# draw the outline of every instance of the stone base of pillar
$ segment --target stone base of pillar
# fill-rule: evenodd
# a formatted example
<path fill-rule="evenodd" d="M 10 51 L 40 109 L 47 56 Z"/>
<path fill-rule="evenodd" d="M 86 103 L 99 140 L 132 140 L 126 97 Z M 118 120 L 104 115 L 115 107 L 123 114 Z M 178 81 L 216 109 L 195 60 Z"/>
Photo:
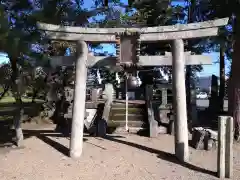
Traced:
<path fill-rule="evenodd" d="M 174 120 L 170 120 L 168 130 L 168 134 L 173 135 L 174 135 L 175 130 L 174 129 Z"/>

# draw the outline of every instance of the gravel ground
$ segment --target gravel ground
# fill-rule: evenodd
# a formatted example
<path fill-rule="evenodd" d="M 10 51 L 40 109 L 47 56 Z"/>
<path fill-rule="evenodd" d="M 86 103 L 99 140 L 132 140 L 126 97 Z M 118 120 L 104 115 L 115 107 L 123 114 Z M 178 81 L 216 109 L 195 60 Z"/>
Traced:
<path fill-rule="evenodd" d="M 172 136 L 162 135 L 158 138 L 152 139 L 135 135 L 128 135 L 124 134 L 118 135 L 113 135 L 107 139 L 88 137 L 84 137 L 84 148 L 82 156 L 79 160 L 73 160 L 67 157 L 69 141 L 69 138 L 60 137 L 56 134 L 51 132 L 52 127 L 44 128 L 45 133 L 40 136 L 34 136 L 30 137 L 25 140 L 25 148 L 21 149 L 15 148 L 0 148 L 0 180 L 9 180 L 13 179 L 20 180 L 106 180 L 159 180 L 163 179 L 168 180 L 211 180 L 218 179 L 215 177 L 216 167 L 216 151 L 207 152 L 205 151 L 198 151 L 191 149 L 190 158 L 190 164 L 184 166 L 177 163 L 172 154 L 174 151 L 174 140 Z M 234 180 L 240 180 L 240 146 L 234 145 Z"/>

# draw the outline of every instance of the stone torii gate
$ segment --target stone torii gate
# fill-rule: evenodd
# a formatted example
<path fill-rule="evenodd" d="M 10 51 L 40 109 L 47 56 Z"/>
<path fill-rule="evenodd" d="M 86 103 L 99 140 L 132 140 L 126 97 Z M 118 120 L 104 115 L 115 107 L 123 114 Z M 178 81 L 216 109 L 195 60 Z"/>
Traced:
<path fill-rule="evenodd" d="M 228 23 L 228 18 L 209 21 L 199 23 L 183 24 L 179 24 L 171 26 L 164 26 L 140 28 L 87 28 L 63 26 L 54 25 L 42 23 L 38 23 L 38 28 L 44 31 L 48 38 L 54 40 L 77 41 L 76 66 L 76 74 L 74 100 L 72 126 L 70 145 L 70 156 L 73 158 L 78 158 L 81 156 L 83 147 L 83 137 L 85 106 L 86 89 L 87 67 L 97 65 L 99 64 L 104 65 L 110 64 L 119 66 L 132 64 L 137 65 L 160 66 L 167 63 L 172 64 L 173 72 L 173 91 L 174 95 L 173 99 L 174 103 L 173 103 L 175 122 L 175 154 L 178 159 L 183 162 L 187 162 L 189 158 L 188 135 L 187 120 L 186 95 L 185 82 L 185 72 L 184 68 L 186 59 L 185 57 L 183 40 L 193 38 L 213 36 L 217 36 L 218 34 L 219 27 L 224 26 Z M 162 41 L 164 40 L 172 41 L 172 62 L 166 62 L 166 58 L 161 58 L 157 56 L 140 56 L 140 42 L 153 42 Z M 116 43 L 117 46 L 116 57 L 103 58 L 95 57 L 95 58 L 88 55 L 88 47 L 86 42 L 112 43 Z"/>

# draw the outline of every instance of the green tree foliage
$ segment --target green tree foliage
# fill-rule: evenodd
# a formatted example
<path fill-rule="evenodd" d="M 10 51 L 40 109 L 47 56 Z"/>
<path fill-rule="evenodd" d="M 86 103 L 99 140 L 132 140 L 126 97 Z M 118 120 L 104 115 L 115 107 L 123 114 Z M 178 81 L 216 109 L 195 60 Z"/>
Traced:
<path fill-rule="evenodd" d="M 233 116 L 235 123 L 235 137 L 238 141 L 240 138 L 240 119 L 239 106 L 240 96 L 239 69 L 240 63 L 239 59 L 240 53 L 239 55 L 240 43 L 240 14 L 239 7 L 240 9 L 240 4 L 239 0 L 234 0 L 230 1 L 226 0 L 202 0 L 199 4 L 199 12 L 201 19 L 212 19 L 226 17 L 230 18 L 228 26 L 224 29 L 220 38 L 216 38 L 214 43 L 224 43 L 221 49 L 223 48 L 226 50 L 225 52 L 228 58 L 231 62 L 231 66 L 230 77 L 227 83 L 229 87 L 228 90 L 228 97 L 229 101 L 228 106 L 229 115 Z"/>
<path fill-rule="evenodd" d="M 169 1 L 155 1 L 151 0 L 146 3 L 134 3 L 127 5 L 124 4 L 119 1 L 112 1 L 108 3 L 107 11 L 103 11 L 100 15 L 104 18 L 93 18 L 92 27 L 136 27 L 151 26 L 166 25 L 175 24 L 172 19 L 181 18 L 181 7 L 179 6 L 172 8 Z M 169 50 L 169 43 L 163 43 L 163 45 L 159 45 L 159 43 L 154 44 L 143 44 L 142 49 L 143 54 L 155 54 L 153 55 L 164 53 L 164 51 Z M 113 73 L 106 73 L 106 69 L 102 74 L 106 79 L 110 79 L 106 76 L 112 76 Z M 100 2 L 96 7 L 103 6 Z M 120 72 L 121 76 L 124 74 Z"/>
<path fill-rule="evenodd" d="M 32 84 L 40 79 L 33 76 L 33 71 L 28 71 L 39 63 L 42 65 L 49 65 L 44 61 L 48 61 L 48 56 L 57 49 L 63 51 L 63 45 L 59 45 L 51 46 L 48 42 L 38 30 L 36 24 L 39 21 L 57 24 L 72 25 L 84 25 L 88 23 L 89 13 L 84 13 L 87 11 L 81 8 L 81 1 L 61 0 L 38 0 L 34 1 L 26 0 L 17 1 L 7 0 L 0 0 L 0 51 L 8 54 L 12 71 L 11 76 L 11 85 L 16 101 L 19 106 L 20 114 L 19 119 L 16 119 L 15 124 L 17 135 L 17 139 L 20 141 L 24 138 L 19 123 L 22 113 L 21 96 L 32 81 Z"/>

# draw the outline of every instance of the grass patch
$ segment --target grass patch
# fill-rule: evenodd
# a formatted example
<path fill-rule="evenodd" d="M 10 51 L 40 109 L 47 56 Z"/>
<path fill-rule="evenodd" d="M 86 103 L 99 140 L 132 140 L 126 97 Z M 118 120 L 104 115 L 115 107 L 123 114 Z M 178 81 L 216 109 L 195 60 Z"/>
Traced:
<path fill-rule="evenodd" d="M 16 102 L 14 97 L 8 96 L 4 97 L 0 100 L 0 103 L 15 103 Z M 21 98 L 24 103 L 27 103 L 32 102 L 32 98 Z M 44 100 L 39 99 L 35 99 L 35 102 L 44 102 Z"/>
<path fill-rule="evenodd" d="M 0 116 L 0 121 L 2 121 L 13 120 L 14 117 L 9 115 L 10 116 L 5 115 L 7 116 Z"/>
<path fill-rule="evenodd" d="M 7 97 L 3 97 L 0 101 L 0 122 L 5 121 L 12 120 L 14 116 L 16 107 L 16 102 L 14 97 L 10 96 L 5 96 Z M 40 99 L 35 99 L 36 104 L 35 102 L 35 104 L 30 103 L 32 102 L 32 98 L 21 98 L 24 104 L 23 105 L 25 110 L 24 110 L 26 114 L 34 114 L 39 105 L 43 103 L 45 101 Z"/>

